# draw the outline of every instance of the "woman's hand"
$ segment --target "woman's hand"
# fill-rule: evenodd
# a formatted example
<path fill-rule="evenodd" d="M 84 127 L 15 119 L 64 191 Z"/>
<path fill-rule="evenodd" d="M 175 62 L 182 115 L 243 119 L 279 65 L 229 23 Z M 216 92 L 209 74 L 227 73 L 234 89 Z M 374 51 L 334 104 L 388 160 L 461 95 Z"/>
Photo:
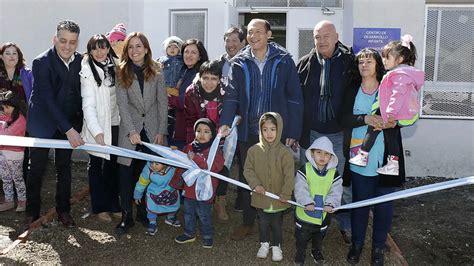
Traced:
<path fill-rule="evenodd" d="M 162 134 L 158 134 L 155 136 L 154 143 L 160 145 L 164 145 L 164 135 Z"/>
<path fill-rule="evenodd" d="M 259 185 L 257 185 L 254 190 L 255 192 L 263 195 L 265 194 L 265 190 L 263 186 Z"/>
<path fill-rule="evenodd" d="M 104 138 L 104 134 L 102 133 L 97 134 L 94 138 L 96 143 L 101 145 L 104 146 L 105 144 Z"/>
<path fill-rule="evenodd" d="M 383 127 L 383 120 L 381 116 L 379 115 L 366 115 L 364 118 L 364 120 L 365 124 L 366 124 L 375 128 L 375 129 L 379 129 Z"/>
<path fill-rule="evenodd" d="M 141 144 L 141 139 L 139 134 L 134 131 L 132 131 L 129 135 L 129 137 L 131 144 L 138 145 L 136 144 Z"/>

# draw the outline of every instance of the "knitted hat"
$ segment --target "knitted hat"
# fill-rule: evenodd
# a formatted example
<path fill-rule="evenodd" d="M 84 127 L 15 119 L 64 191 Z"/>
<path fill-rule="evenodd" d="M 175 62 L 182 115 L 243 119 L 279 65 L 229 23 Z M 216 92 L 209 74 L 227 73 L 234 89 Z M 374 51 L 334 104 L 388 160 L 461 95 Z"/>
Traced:
<path fill-rule="evenodd" d="M 202 119 L 198 119 L 195 123 L 193 128 L 195 132 L 199 124 L 206 124 L 211 130 L 212 138 L 216 137 L 216 127 L 215 123 L 211 120 L 207 118 L 200 118 Z"/>
<path fill-rule="evenodd" d="M 180 51 L 181 49 L 181 47 L 184 42 L 183 41 L 183 40 L 176 36 L 171 36 L 167 38 L 163 41 L 163 48 L 166 52 L 166 50 L 169 46 L 173 44 L 177 46 Z"/>
<path fill-rule="evenodd" d="M 126 28 L 124 24 L 123 23 L 119 23 L 109 32 L 106 35 L 106 36 L 110 42 L 120 41 L 124 41 L 126 37 Z"/>

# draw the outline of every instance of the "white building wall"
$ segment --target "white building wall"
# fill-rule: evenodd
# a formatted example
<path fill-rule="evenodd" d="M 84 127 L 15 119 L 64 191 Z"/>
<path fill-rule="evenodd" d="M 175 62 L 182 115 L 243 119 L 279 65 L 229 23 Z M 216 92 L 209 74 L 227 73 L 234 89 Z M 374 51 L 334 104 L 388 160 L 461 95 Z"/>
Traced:
<path fill-rule="evenodd" d="M 86 45 L 89 38 L 96 33 L 105 33 L 109 31 L 118 23 L 122 22 L 129 25 L 129 10 L 133 10 L 129 5 L 129 0 L 100 1 L 88 0 L 78 1 L 46 0 L 25 1 L 5 0 L 0 0 L 0 44 L 9 41 L 17 43 L 23 51 L 24 55 L 27 60 L 27 64 L 31 66 L 32 60 L 38 55 L 52 46 L 52 39 L 56 31 L 57 22 L 66 19 L 74 20 L 78 23 L 81 29 L 79 46 L 78 50 L 82 52 L 86 50 Z"/>

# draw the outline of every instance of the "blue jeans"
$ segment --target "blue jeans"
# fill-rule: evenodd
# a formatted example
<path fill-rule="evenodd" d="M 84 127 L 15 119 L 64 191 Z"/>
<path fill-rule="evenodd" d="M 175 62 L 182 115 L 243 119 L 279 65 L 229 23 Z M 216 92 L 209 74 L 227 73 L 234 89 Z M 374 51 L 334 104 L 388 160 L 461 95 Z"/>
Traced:
<path fill-rule="evenodd" d="M 318 138 L 324 136 L 328 137 L 333 144 L 333 148 L 335 153 L 338 158 L 338 164 L 337 169 L 340 175 L 342 175 L 344 170 L 345 160 L 346 162 L 343 152 L 343 132 L 336 133 L 332 134 L 323 134 L 313 130 L 310 130 L 310 145 Z M 335 213 L 335 217 L 339 230 L 350 231 L 351 229 L 351 216 L 349 211 L 342 210 Z M 352 202 L 352 187 L 351 186 L 347 187 L 343 187 L 343 192 L 342 196 L 341 205 L 344 205 Z M 305 149 L 301 149 L 303 153 L 301 156 L 302 157 L 301 162 L 304 163 L 308 161 L 304 153 Z"/>
<path fill-rule="evenodd" d="M 393 209 L 393 202 L 389 201 L 371 206 L 353 209 L 351 210 L 352 232 L 352 242 L 353 244 L 362 246 L 364 244 L 368 222 L 370 208 L 373 207 L 373 225 L 372 248 L 383 248 L 392 223 Z M 355 202 L 391 193 L 395 191 L 395 187 L 383 187 L 379 186 L 379 176 L 364 176 L 351 171 L 351 176 L 353 192 L 353 201 Z"/>
<path fill-rule="evenodd" d="M 195 237 L 196 233 L 197 221 L 199 218 L 202 239 L 213 239 L 214 230 L 212 220 L 211 204 L 206 201 L 198 201 L 194 199 L 184 198 L 184 217 L 185 221 L 184 230 L 185 234 L 190 237 Z"/>

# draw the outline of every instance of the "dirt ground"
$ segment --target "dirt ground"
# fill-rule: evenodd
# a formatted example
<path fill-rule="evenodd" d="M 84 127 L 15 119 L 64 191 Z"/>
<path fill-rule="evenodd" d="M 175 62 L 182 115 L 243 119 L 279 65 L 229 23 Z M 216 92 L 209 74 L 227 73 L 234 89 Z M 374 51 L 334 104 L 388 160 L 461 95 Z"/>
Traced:
<path fill-rule="evenodd" d="M 230 185 L 228 199 L 229 223 L 215 223 L 215 240 L 213 249 L 202 249 L 199 237 L 194 243 L 179 245 L 174 242 L 174 237 L 182 233 L 182 229 L 171 227 L 163 223 L 163 218 L 159 222 L 159 232 L 153 237 L 145 235 L 145 228 L 140 224 L 136 224 L 128 234 L 119 239 L 113 234 L 117 219 L 110 224 L 97 221 L 93 216 L 86 217 L 89 210 L 89 197 L 72 206 L 72 214 L 78 226 L 71 229 L 64 228 L 55 221 L 33 232 L 26 243 L 21 243 L 5 255 L 0 255 L 0 264 L 12 265 L 23 264 L 158 264 L 187 264 L 224 265 L 273 264 L 270 257 L 265 260 L 255 258 L 259 246 L 257 233 L 243 241 L 231 241 L 229 236 L 234 226 L 240 223 L 242 215 L 231 210 L 236 194 L 235 187 Z M 396 201 L 392 235 L 406 261 L 413 265 L 474 265 L 474 259 L 474 225 L 474 186 L 457 188 L 416 197 Z M 9 211 L 0 214 L 0 250 L 4 249 L 22 233 L 24 214 Z M 348 249 L 333 223 L 324 244 L 324 253 L 327 265 L 348 265 L 345 259 Z M 293 215 L 291 210 L 285 215 L 282 246 L 284 259 L 280 264 L 287 265 L 292 264 L 295 250 L 294 241 Z M 43 185 L 43 214 L 50 207 L 54 207 L 55 183 L 53 170 L 50 163 Z M 78 162 L 73 165 L 73 192 L 77 192 L 87 187 L 86 162 Z M 410 178 L 406 185 L 410 187 L 444 181 L 444 178 Z M 370 264 L 370 244 L 366 244 L 360 265 Z M 400 259 L 386 252 L 386 265 L 401 265 Z M 310 256 L 307 255 L 306 264 L 314 264 Z"/>

